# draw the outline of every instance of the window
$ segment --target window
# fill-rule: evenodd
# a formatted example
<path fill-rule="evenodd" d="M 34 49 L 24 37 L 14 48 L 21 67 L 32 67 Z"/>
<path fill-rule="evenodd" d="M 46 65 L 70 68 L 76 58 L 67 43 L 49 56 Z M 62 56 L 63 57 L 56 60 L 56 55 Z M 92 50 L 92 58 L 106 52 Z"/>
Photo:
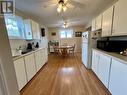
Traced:
<path fill-rule="evenodd" d="M 66 30 L 61 30 L 60 33 L 60 38 L 72 38 L 73 36 L 73 30 L 69 29 L 64 29 Z"/>

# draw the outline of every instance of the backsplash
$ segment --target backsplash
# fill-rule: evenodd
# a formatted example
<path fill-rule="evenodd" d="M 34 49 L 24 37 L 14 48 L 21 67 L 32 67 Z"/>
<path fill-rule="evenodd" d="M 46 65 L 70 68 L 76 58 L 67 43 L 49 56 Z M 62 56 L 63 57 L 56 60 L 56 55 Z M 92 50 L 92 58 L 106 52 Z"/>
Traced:
<path fill-rule="evenodd" d="M 34 43 L 34 47 L 38 41 L 39 45 L 39 47 L 46 47 L 47 45 L 47 39 L 48 38 L 44 37 L 39 40 L 33 40 L 29 41 L 21 39 L 22 40 L 18 39 L 14 40 L 10 40 L 11 51 L 12 50 L 20 49 L 19 48 L 20 46 L 22 50 L 25 50 L 27 48 L 27 44 L 30 43 Z"/>

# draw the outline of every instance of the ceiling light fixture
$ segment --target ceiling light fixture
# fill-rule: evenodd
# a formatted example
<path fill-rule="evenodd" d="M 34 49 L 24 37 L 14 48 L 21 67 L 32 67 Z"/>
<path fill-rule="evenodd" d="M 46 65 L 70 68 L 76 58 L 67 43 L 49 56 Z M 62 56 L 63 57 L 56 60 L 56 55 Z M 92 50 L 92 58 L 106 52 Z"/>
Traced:
<path fill-rule="evenodd" d="M 64 28 L 68 28 L 68 25 L 66 21 L 65 21 L 63 26 Z"/>
<path fill-rule="evenodd" d="M 64 1 L 65 0 L 61 0 L 58 2 L 58 6 L 57 10 L 59 13 L 64 12 L 67 10 L 67 7 Z"/>

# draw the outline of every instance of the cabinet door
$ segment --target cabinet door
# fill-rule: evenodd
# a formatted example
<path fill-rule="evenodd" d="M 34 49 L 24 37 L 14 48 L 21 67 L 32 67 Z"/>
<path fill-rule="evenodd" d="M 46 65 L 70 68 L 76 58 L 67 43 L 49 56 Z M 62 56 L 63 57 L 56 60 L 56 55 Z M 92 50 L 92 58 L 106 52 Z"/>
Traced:
<path fill-rule="evenodd" d="M 120 0 L 115 4 L 114 17 L 113 30 L 113 35 L 119 35 L 117 36 L 122 35 L 127 35 L 127 13 L 125 11 L 127 8 L 127 0 Z"/>
<path fill-rule="evenodd" d="M 23 18 L 19 16 L 15 16 L 15 17 L 17 21 L 17 23 L 18 29 L 22 39 L 25 39 L 25 30 L 24 25 Z"/>
<path fill-rule="evenodd" d="M 24 20 L 25 32 L 26 39 L 31 40 L 29 39 L 33 39 L 33 35 L 32 37 L 33 34 L 32 33 L 30 20 Z"/>
<path fill-rule="evenodd" d="M 29 54 L 31 55 L 25 56 L 25 59 L 26 69 L 28 81 L 30 81 L 36 73 L 35 61 L 34 54 Z"/>
<path fill-rule="evenodd" d="M 108 88 L 109 78 L 110 69 L 111 59 L 110 57 L 100 54 L 100 57 L 98 65 L 98 76 L 99 78 L 106 87 Z"/>
<path fill-rule="evenodd" d="M 19 32 L 18 22 L 16 17 L 18 16 L 14 15 L 13 16 L 11 15 L 5 15 L 5 21 L 8 34 L 10 40 L 11 39 L 23 39 L 21 34 L 22 34 L 20 30 Z M 20 27 L 21 27 L 21 26 L 20 25 Z"/>
<path fill-rule="evenodd" d="M 20 90 L 26 85 L 27 81 L 26 73 L 25 69 L 25 65 L 24 60 L 22 57 L 21 59 L 19 59 L 15 61 L 14 60 L 14 65 L 17 79 L 19 90 Z"/>
<path fill-rule="evenodd" d="M 41 50 L 39 52 L 38 50 L 35 54 L 35 59 L 37 71 L 39 71 L 41 69 L 42 65 L 42 61 Z"/>
<path fill-rule="evenodd" d="M 127 64 L 125 64 L 113 59 L 112 61 L 111 68 L 111 72 L 109 86 L 109 90 L 111 91 L 112 95 L 127 95 Z"/>
<path fill-rule="evenodd" d="M 45 48 L 45 64 L 48 60 L 48 48 Z"/>
<path fill-rule="evenodd" d="M 32 20 L 31 19 L 31 24 L 33 35 L 33 39 L 40 39 L 40 33 L 39 24 L 36 22 Z"/>
<path fill-rule="evenodd" d="M 102 27 L 102 15 L 99 15 L 96 19 L 96 30 L 103 28 Z"/>
<path fill-rule="evenodd" d="M 45 51 L 46 53 L 45 49 L 42 49 L 41 52 L 41 59 L 42 67 L 46 62 L 45 63 L 46 60 Z"/>
<path fill-rule="evenodd" d="M 113 6 L 107 10 L 103 13 L 102 26 L 102 34 L 103 38 L 105 36 L 110 36 L 112 32 L 112 27 L 113 17 L 113 13 L 114 7 Z"/>
<path fill-rule="evenodd" d="M 92 69 L 97 76 L 98 76 L 98 67 L 99 57 L 99 53 L 97 53 L 97 52 L 93 50 L 92 57 Z"/>
<path fill-rule="evenodd" d="M 92 31 L 95 31 L 96 29 L 96 20 L 94 18 L 92 21 Z"/>

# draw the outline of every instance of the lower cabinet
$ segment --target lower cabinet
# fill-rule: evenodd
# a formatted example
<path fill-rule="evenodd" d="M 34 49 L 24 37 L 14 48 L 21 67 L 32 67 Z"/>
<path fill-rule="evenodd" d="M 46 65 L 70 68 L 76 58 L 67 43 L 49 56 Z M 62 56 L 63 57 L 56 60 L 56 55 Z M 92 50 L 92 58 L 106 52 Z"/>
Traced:
<path fill-rule="evenodd" d="M 127 64 L 125 64 L 121 62 L 114 59 L 112 59 L 111 70 L 110 80 L 109 85 L 109 89 L 112 94 L 113 95 L 127 95 Z"/>
<path fill-rule="evenodd" d="M 17 79 L 19 90 L 21 90 L 27 83 L 27 78 L 26 71 L 25 67 L 24 58 L 20 58 L 20 59 L 14 61 L 14 65 Z"/>
<path fill-rule="evenodd" d="M 36 69 L 35 62 L 34 54 L 34 53 L 27 56 L 26 55 L 24 59 L 25 59 L 26 70 L 28 81 L 30 81 L 36 73 Z"/>
<path fill-rule="evenodd" d="M 41 52 L 42 54 L 41 49 L 39 52 L 38 50 L 35 54 L 36 67 L 36 68 L 38 72 L 41 68 L 43 63 L 42 60 L 42 56 Z"/>
<path fill-rule="evenodd" d="M 93 50 L 92 55 L 92 69 L 97 76 L 98 74 L 98 69 L 99 57 L 100 57 L 98 53 L 97 52 Z"/>
<path fill-rule="evenodd" d="M 111 57 L 103 55 L 104 54 L 100 54 L 100 57 L 98 65 L 98 76 L 99 78 L 106 87 L 108 88 L 109 80 L 110 72 L 110 68 L 111 64 L 110 66 L 111 62 Z"/>
<path fill-rule="evenodd" d="M 92 61 L 92 69 L 94 72 L 105 86 L 108 88 L 109 81 L 110 71 L 111 58 L 105 55 L 101 54 L 101 53 L 94 50 L 93 49 L 93 53 L 92 56 L 93 54 Z"/>
<path fill-rule="evenodd" d="M 45 55 L 44 53 L 45 60 L 45 64 L 48 60 L 48 48 L 45 48 L 45 53 L 44 51 Z"/>
<path fill-rule="evenodd" d="M 14 60 L 14 65 L 17 79 L 19 90 L 19 91 L 32 79 L 37 72 L 38 71 L 42 68 L 43 65 L 48 61 L 48 57 L 47 48 L 42 48 L 44 49 L 41 49 L 35 52 L 28 55 L 22 57 L 18 59 Z"/>

